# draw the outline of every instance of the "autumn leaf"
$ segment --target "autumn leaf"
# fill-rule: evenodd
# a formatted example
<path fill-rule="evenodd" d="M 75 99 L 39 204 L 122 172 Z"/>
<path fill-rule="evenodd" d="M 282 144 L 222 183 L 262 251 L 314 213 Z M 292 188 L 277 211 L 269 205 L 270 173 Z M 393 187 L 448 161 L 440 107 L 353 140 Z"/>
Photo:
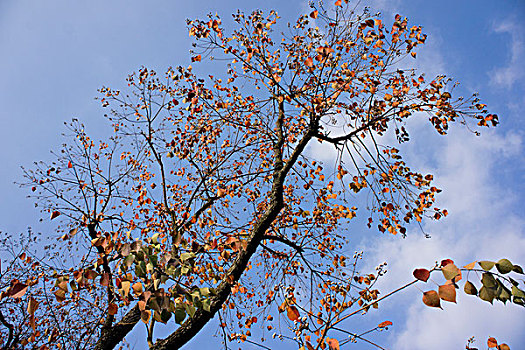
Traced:
<path fill-rule="evenodd" d="M 507 344 L 503 343 L 499 345 L 498 346 L 498 350 L 510 350 L 510 348 Z"/>
<path fill-rule="evenodd" d="M 425 282 L 429 279 L 430 273 L 430 271 L 426 269 L 415 269 L 413 272 L 414 277 L 418 280 Z"/>
<path fill-rule="evenodd" d="M 141 319 L 143 322 L 147 324 L 149 320 L 151 313 L 151 311 L 149 310 L 144 310 L 142 311 L 141 312 Z"/>
<path fill-rule="evenodd" d="M 112 304 L 109 304 L 108 310 L 108 314 L 111 315 L 115 315 L 118 311 L 118 306 L 114 303 L 110 303 Z"/>
<path fill-rule="evenodd" d="M 443 285 L 439 286 L 438 292 L 440 299 L 447 301 L 456 303 L 456 290 L 453 284 L 445 284 L 447 285 Z"/>
<path fill-rule="evenodd" d="M 477 289 L 474 284 L 473 285 L 470 281 L 466 281 L 464 287 L 464 291 L 466 294 L 473 295 L 477 295 L 478 292 Z"/>
<path fill-rule="evenodd" d="M 310 57 L 309 57 L 305 60 L 304 64 L 308 67 L 312 67 L 313 65 L 313 59 Z"/>
<path fill-rule="evenodd" d="M 441 265 L 439 266 L 444 267 L 449 264 L 454 264 L 453 260 L 449 259 L 445 259 L 441 261 Z"/>
<path fill-rule="evenodd" d="M 60 215 L 62 214 L 58 211 L 53 211 L 51 215 L 51 220 L 59 216 Z"/>
<path fill-rule="evenodd" d="M 464 268 L 468 270 L 472 270 L 474 268 L 477 261 L 475 261 L 471 263 L 464 266 Z"/>
<path fill-rule="evenodd" d="M 390 321 L 384 321 L 380 323 L 377 327 L 380 328 L 385 328 L 392 325 L 393 323 Z"/>
<path fill-rule="evenodd" d="M 497 340 L 495 338 L 491 337 L 487 340 L 487 344 L 489 348 L 496 348 L 498 345 Z"/>
<path fill-rule="evenodd" d="M 342 1 L 341 0 L 337 0 L 335 3 L 335 6 L 342 6 Z"/>
<path fill-rule="evenodd" d="M 446 280 L 450 280 L 454 279 L 455 282 L 459 281 L 462 278 L 460 278 L 456 280 L 456 276 L 460 276 L 460 270 L 452 263 L 451 263 L 444 265 L 441 269 L 441 270 Z"/>
<path fill-rule="evenodd" d="M 300 315 L 298 309 L 294 306 L 292 305 L 287 308 L 287 315 L 290 320 L 295 321 L 299 319 Z"/>
<path fill-rule="evenodd" d="M 314 10 L 314 11 L 310 13 L 310 17 L 314 19 L 316 19 L 318 16 L 318 10 Z"/>
<path fill-rule="evenodd" d="M 110 278 L 110 274 L 108 273 L 104 273 L 101 278 L 100 283 L 103 286 L 109 286 Z"/>
<path fill-rule="evenodd" d="M 424 291 L 422 301 L 423 299 L 424 304 L 430 307 L 435 307 L 442 308 L 440 304 L 440 300 L 439 296 L 437 292 L 433 290 L 430 291 L 425 292 Z"/>
<path fill-rule="evenodd" d="M 340 350 L 340 348 L 339 343 L 337 339 L 330 338 L 326 338 L 326 341 L 329 347 L 329 350 Z"/>
<path fill-rule="evenodd" d="M 28 288 L 28 285 L 21 283 L 17 281 L 17 282 L 12 285 L 8 290 L 8 291 L 7 295 L 13 298 L 21 298 L 26 292 Z"/>

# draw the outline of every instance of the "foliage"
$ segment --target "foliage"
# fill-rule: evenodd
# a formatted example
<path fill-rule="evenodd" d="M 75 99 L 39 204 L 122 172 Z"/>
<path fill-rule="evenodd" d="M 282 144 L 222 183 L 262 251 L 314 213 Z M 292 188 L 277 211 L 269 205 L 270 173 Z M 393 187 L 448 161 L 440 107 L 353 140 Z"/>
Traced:
<path fill-rule="evenodd" d="M 472 127 L 495 126 L 499 121 L 474 94 L 471 98 L 453 97 L 456 84 L 443 75 L 430 80 L 413 70 L 400 68 L 427 39 L 420 26 L 411 26 L 398 14 L 391 25 L 367 11 L 359 15 L 339 0 L 330 10 L 319 5 L 283 30 L 276 12 L 233 15 L 235 30 L 228 35 L 218 16 L 188 22 L 189 32 L 196 40 L 192 63 L 212 60 L 214 75 L 199 77 L 192 66 L 171 68 L 162 76 L 144 67 L 127 78 L 129 88 L 123 92 L 105 87 L 100 90 L 102 107 L 108 108 L 113 133 L 106 141 L 94 142 L 77 119 L 67 125 L 72 136 L 51 164 L 40 163 L 24 172 L 36 202 L 52 220 L 59 221 L 57 243 L 47 247 L 48 254 L 59 259 L 33 266 L 19 254 L 12 254 L 17 264 L 4 279 L 2 301 L 19 305 L 10 315 L 19 322 L 6 324 L 24 328 L 11 348 L 114 348 L 140 324 L 146 324 L 151 349 L 179 348 L 196 335 L 216 314 L 226 347 L 229 341 L 257 342 L 251 333 L 258 324 L 261 336 L 287 337 L 305 349 L 336 349 L 348 342 L 364 341 L 380 347 L 364 336 L 369 332 L 386 330 L 393 323 L 385 321 L 360 334 L 338 327 L 345 319 L 377 307 L 382 300 L 420 280 L 427 281 L 430 270 L 415 270 L 416 280 L 380 298 L 375 282 L 386 272 L 383 264 L 373 273 L 359 273 L 360 252 L 348 257 L 347 226 L 357 215 L 358 196 L 368 196 L 368 227 L 376 227 L 380 232 L 405 235 L 407 226 L 424 218 L 439 219 L 448 214 L 434 205 L 435 197 L 441 190 L 432 185 L 433 176 L 412 170 L 394 144 L 410 141 L 407 120 L 424 117 L 439 134 L 445 135 L 454 121 Z M 504 282 L 515 283 L 503 276 L 511 264 L 501 260 L 495 265 L 500 274 L 484 272 L 479 298 L 509 300 Z M 441 270 L 448 281 L 436 291 L 425 292 L 423 300 L 429 306 L 440 306 L 440 300 L 454 301 L 458 270 L 451 261 L 432 270 Z M 335 154 L 333 164 L 323 164 L 307 150 L 316 142 Z M 524 300 L 519 291 L 511 290 L 514 304 Z M 159 325 L 170 333 L 166 339 L 158 338 Z M 227 61 L 225 74 L 217 70 L 217 61 Z M 345 341 L 335 339 L 342 333 L 348 336 Z M 471 284 L 464 291 L 474 294 Z M 487 262 L 479 263 L 487 271 Z"/>

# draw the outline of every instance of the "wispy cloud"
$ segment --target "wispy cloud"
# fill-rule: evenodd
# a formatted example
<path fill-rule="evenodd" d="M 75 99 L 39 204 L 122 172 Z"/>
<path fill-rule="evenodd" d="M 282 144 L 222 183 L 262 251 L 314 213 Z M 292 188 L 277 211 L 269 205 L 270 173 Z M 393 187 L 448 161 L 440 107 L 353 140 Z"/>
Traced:
<path fill-rule="evenodd" d="M 510 41 L 510 52 L 509 57 L 505 65 L 494 69 L 494 70 L 489 73 L 491 82 L 497 85 L 508 89 L 512 88 L 515 83 L 525 77 L 525 70 L 523 67 L 523 63 L 525 59 L 525 28 L 517 22 L 511 19 L 507 19 L 494 25 L 494 32 L 505 35 L 505 40 Z"/>

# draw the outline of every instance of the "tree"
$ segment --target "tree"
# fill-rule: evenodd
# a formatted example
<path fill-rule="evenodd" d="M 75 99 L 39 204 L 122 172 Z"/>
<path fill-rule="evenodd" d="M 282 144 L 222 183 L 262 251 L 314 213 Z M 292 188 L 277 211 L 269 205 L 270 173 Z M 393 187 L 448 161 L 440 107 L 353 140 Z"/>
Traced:
<path fill-rule="evenodd" d="M 389 294 L 381 297 L 374 284 L 384 271 L 380 265 L 376 273 L 357 273 L 361 253 L 347 255 L 346 226 L 357 214 L 361 196 L 368 195 L 369 225 L 385 233 L 405 235 L 408 225 L 418 225 L 424 218 L 439 219 L 448 213 L 434 206 L 435 195 L 441 190 L 432 185 L 433 176 L 410 169 L 394 144 L 409 142 L 408 119 L 427 118 L 434 129 L 443 136 L 454 121 L 469 127 L 495 126 L 499 121 L 474 94 L 469 98 L 453 97 L 455 84 L 443 75 L 432 80 L 403 65 L 427 39 L 420 26 L 409 26 L 407 20 L 398 15 L 391 26 L 369 12 L 357 15 L 347 3 L 338 0 L 332 10 L 318 6 L 288 27 L 279 29 L 277 12 L 233 15 L 235 29 L 229 37 L 218 16 L 188 22 L 189 32 L 196 39 L 192 62 L 226 60 L 226 71 L 200 78 L 192 66 L 169 69 L 162 78 L 146 67 L 129 76 L 127 92 L 102 87 L 101 105 L 111 110 L 106 116 L 112 126 L 112 134 L 105 142 L 95 143 L 76 119 L 68 126 L 73 137 L 56 156 L 56 162 L 26 170 L 27 183 L 41 208 L 58 222 L 59 242 L 47 247 L 51 259 L 36 262 L 13 252 L 13 260 L 21 266 L 6 274 L 2 300 L 21 306 L 3 323 L 10 337 L 5 348 L 79 348 L 114 349 L 141 323 L 148 325 L 147 341 L 152 349 L 177 349 L 196 336 L 208 321 L 217 316 L 225 344 L 232 340 L 252 342 L 252 324 L 263 324 L 270 333 L 278 317 L 288 322 L 294 341 L 307 348 L 340 348 L 331 331 L 347 332 L 356 340 L 371 341 L 338 327 L 342 321 L 375 307 Z M 424 303 L 437 307 L 441 300 L 453 301 L 460 271 L 452 261 L 446 260 L 431 270 L 415 270 L 416 280 L 397 290 L 427 278 L 432 271 L 442 271 L 447 281 L 438 292 L 425 292 Z M 499 298 L 511 288 L 508 298 L 519 304 L 525 296 L 512 279 L 486 272 L 484 300 Z M 324 164 L 310 155 L 307 148 L 317 141 L 336 154 L 332 164 Z M 519 266 L 500 260 L 505 272 L 521 273 Z M 387 320 L 372 329 L 379 330 L 391 325 Z M 169 335 L 161 339 L 159 327 Z"/>

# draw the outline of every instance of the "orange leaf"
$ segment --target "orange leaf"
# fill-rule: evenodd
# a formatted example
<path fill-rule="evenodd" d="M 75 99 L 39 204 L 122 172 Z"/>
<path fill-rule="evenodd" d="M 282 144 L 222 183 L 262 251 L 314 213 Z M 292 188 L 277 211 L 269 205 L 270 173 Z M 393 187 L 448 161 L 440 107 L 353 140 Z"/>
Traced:
<path fill-rule="evenodd" d="M 329 350 L 340 350 L 339 344 L 338 340 L 329 338 L 327 338 L 326 341 L 329 346 Z"/>
<path fill-rule="evenodd" d="M 318 12 L 319 11 L 315 10 L 314 11 L 310 13 L 310 17 L 314 19 L 316 19 L 318 16 Z"/>
<path fill-rule="evenodd" d="M 299 319 L 300 315 L 298 309 L 294 306 L 289 306 L 287 309 L 287 315 L 290 320 L 294 321 Z"/>
<path fill-rule="evenodd" d="M 439 297 L 443 300 L 456 303 L 456 292 L 455 288 L 453 284 L 448 284 L 440 286 L 439 287 Z"/>
<path fill-rule="evenodd" d="M 471 263 L 464 266 L 464 268 L 468 270 L 472 270 L 474 268 L 477 261 L 475 261 Z"/>
<path fill-rule="evenodd" d="M 71 168 L 74 166 L 72 166 L 72 162 L 70 160 L 68 163 L 68 166 L 66 167 Z"/>
<path fill-rule="evenodd" d="M 342 1 L 341 0 L 337 0 L 335 3 L 335 6 L 341 6 L 342 5 Z"/>
<path fill-rule="evenodd" d="M 430 274 L 429 270 L 425 269 L 415 269 L 413 272 L 413 274 L 415 278 L 424 282 L 426 282 L 428 279 L 430 275 Z"/>
<path fill-rule="evenodd" d="M 496 348 L 498 345 L 497 340 L 495 338 L 491 337 L 487 340 L 487 344 L 489 348 Z"/>
<path fill-rule="evenodd" d="M 309 57 L 305 60 L 304 64 L 308 67 L 312 67 L 313 65 L 313 59 L 310 57 Z"/>
<path fill-rule="evenodd" d="M 378 328 L 385 328 L 392 325 L 393 323 L 390 321 L 383 321 L 385 322 L 381 322 L 378 326 Z"/>
<path fill-rule="evenodd" d="M 430 307 L 437 307 L 441 308 L 440 301 L 440 299 L 437 292 L 432 290 L 423 293 L 423 299 L 424 304 Z"/>
<path fill-rule="evenodd" d="M 51 220 L 59 216 L 60 215 L 62 214 L 58 211 L 53 211 L 51 215 Z"/>
<path fill-rule="evenodd" d="M 498 350 L 510 350 L 510 348 L 507 344 L 503 343 L 502 345 L 501 343 L 498 347 Z"/>

